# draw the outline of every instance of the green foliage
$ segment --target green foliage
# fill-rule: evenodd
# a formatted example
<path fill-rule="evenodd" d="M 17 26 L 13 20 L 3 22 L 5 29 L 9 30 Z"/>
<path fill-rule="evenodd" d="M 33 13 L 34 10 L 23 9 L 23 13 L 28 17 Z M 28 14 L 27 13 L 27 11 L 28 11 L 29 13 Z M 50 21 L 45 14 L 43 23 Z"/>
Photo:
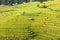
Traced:
<path fill-rule="evenodd" d="M 36 1 L 44 2 L 45 1 L 49 1 L 47 0 L 0 0 L 0 4 L 3 4 L 8 5 L 8 4 L 12 5 L 17 3 L 18 4 L 25 2 Z"/>
<path fill-rule="evenodd" d="M 1 0 L 0 1 L 0 6 L 1 4 Z"/>
<path fill-rule="evenodd" d="M 42 2 L 41 3 L 45 1 L 49 1 L 47 0 L 36 0 L 38 1 Z"/>

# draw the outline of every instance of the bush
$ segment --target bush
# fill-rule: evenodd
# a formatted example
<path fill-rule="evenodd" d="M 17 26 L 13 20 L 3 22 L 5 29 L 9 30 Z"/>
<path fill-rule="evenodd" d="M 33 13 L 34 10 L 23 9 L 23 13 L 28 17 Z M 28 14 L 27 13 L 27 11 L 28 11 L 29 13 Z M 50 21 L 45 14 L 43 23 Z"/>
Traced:
<path fill-rule="evenodd" d="M 42 2 L 41 3 L 45 1 L 49 1 L 47 0 L 36 0 L 38 1 Z"/>

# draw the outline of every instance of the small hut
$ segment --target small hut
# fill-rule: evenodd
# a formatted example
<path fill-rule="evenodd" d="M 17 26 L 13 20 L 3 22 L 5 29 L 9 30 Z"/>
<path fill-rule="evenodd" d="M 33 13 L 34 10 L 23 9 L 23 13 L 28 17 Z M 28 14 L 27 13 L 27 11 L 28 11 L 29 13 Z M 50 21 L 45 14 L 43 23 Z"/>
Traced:
<path fill-rule="evenodd" d="M 28 20 L 32 20 L 31 21 L 35 19 L 33 18 L 28 18 Z"/>

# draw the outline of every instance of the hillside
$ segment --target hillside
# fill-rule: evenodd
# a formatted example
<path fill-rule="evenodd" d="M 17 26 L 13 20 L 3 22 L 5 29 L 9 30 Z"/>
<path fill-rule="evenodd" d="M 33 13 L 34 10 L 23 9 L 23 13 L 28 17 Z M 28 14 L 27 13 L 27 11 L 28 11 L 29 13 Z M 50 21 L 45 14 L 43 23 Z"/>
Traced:
<path fill-rule="evenodd" d="M 59 4 L 60 0 L 56 0 L 54 1 L 50 1 L 42 3 L 38 2 L 31 2 L 17 5 L 13 6 L 0 6 L 0 40 L 60 40 L 60 2 Z M 30 19 L 33 18 L 33 20 Z M 47 7 L 44 7 L 45 6 Z"/>

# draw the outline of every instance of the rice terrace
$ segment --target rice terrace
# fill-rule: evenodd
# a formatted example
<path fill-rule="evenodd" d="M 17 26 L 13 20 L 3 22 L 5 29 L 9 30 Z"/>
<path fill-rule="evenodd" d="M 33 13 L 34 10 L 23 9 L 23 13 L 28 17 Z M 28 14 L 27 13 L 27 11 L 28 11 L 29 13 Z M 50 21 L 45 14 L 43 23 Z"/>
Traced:
<path fill-rule="evenodd" d="M 32 0 L 28 0 L 27 1 L 25 0 L 26 1 L 22 0 L 24 1 L 20 0 L 22 1 L 17 0 L 19 1 L 15 0 L 15 2 L 12 0 L 11 1 L 5 0 L 4 2 L 1 0 L 0 1 L 0 40 L 60 40 L 60 0 L 47 0 L 49 1 L 45 0 L 37 0 L 39 1 L 35 0 L 36 1 Z"/>

